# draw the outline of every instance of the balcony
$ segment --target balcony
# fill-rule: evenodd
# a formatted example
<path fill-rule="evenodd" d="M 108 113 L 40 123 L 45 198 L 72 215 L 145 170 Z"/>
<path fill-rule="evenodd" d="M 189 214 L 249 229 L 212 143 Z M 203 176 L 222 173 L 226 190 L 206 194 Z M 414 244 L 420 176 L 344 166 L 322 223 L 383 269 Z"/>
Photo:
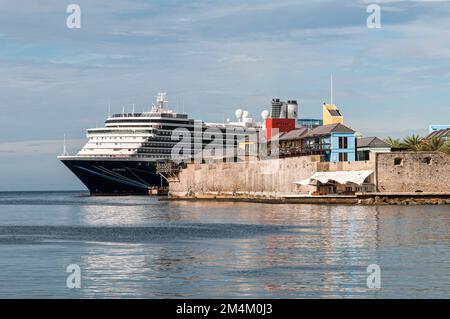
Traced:
<path fill-rule="evenodd" d="M 316 155 L 320 155 L 331 149 L 331 144 L 327 143 L 322 144 L 305 145 L 299 146 L 291 146 L 281 145 L 279 149 L 279 156 L 284 157 L 295 156 Z"/>

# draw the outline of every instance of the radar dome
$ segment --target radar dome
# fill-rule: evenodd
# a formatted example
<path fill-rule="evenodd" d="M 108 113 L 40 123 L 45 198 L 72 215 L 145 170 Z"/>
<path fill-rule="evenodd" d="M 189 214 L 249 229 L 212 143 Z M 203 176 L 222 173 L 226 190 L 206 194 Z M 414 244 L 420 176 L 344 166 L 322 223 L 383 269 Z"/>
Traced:
<path fill-rule="evenodd" d="M 264 120 L 268 118 L 269 114 L 270 113 L 266 110 L 264 110 L 261 112 L 261 116 Z"/>
<path fill-rule="evenodd" d="M 241 119 L 242 115 L 243 115 L 243 111 L 241 109 L 237 109 L 235 112 L 235 115 L 237 119 Z"/>

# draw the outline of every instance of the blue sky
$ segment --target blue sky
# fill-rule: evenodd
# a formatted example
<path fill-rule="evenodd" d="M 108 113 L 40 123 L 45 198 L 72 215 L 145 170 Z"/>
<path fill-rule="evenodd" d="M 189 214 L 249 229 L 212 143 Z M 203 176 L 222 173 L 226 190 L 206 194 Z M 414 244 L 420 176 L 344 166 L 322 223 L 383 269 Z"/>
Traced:
<path fill-rule="evenodd" d="M 0 8 L 0 190 L 83 189 L 82 184 L 55 159 L 61 151 L 63 134 L 67 135 L 70 151 L 75 152 L 83 144 L 86 128 L 102 124 L 107 114 L 108 102 L 116 112 L 135 104 L 138 111 L 150 106 L 156 92 L 165 88 L 174 108 L 184 101 L 185 109 L 192 117 L 221 122 L 224 117 L 232 117 L 236 107 L 247 109 L 258 119 L 261 110 L 268 108 L 272 97 L 299 99 L 301 117 L 321 117 L 321 103 L 329 97 L 329 74 L 334 73 L 335 91 L 334 100 L 344 114 L 346 124 L 369 136 L 403 136 L 413 133 L 425 134 L 429 124 L 450 123 L 450 5 L 448 1 L 373 1 L 345 0 L 277 1 L 261 0 L 191 1 L 167 0 L 163 1 L 115 0 L 78 1 L 44 0 L 39 1 L 1 0 Z M 81 6 L 81 29 L 67 29 L 66 24 L 66 6 L 75 2 Z M 378 3 L 381 7 L 382 29 L 368 29 L 366 8 L 369 3 Z"/>

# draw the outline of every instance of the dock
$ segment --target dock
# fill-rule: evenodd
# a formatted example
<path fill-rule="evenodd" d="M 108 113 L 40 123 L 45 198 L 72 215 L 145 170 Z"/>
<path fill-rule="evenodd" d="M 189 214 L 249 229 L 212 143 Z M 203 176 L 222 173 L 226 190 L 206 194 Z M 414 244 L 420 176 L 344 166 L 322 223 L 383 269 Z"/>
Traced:
<path fill-rule="evenodd" d="M 169 191 L 168 187 L 160 186 L 149 187 L 148 194 L 151 196 L 167 196 Z"/>
<path fill-rule="evenodd" d="M 167 200 L 208 201 L 208 200 L 217 201 L 249 202 L 254 203 L 283 204 L 327 204 L 350 205 L 420 205 L 424 204 L 431 205 L 450 205 L 450 193 L 397 193 L 391 192 L 357 193 L 353 195 L 281 195 L 277 197 L 264 196 L 260 194 L 242 193 L 229 193 L 205 192 L 200 194 L 176 194 L 170 193 Z"/>

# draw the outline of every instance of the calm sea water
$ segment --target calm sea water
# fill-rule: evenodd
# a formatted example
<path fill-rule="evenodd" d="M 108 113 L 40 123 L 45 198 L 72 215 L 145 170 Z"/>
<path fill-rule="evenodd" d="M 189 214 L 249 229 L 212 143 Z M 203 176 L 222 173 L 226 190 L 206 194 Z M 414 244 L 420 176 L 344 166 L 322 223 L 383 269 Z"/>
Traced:
<path fill-rule="evenodd" d="M 142 298 L 250 298 L 255 297 L 280 298 L 395 298 L 450 298 L 450 206 L 384 206 L 380 207 L 305 205 L 282 205 L 239 203 L 193 202 L 163 202 L 147 197 L 90 197 L 80 192 L 36 192 L 18 193 L 0 193 L 0 298 L 107 298 L 111 297 Z M 81 270 L 81 289 L 68 289 L 66 283 L 66 266 L 77 263 Z M 371 264 L 378 264 L 381 270 L 381 289 L 367 289 L 367 266 Z"/>

